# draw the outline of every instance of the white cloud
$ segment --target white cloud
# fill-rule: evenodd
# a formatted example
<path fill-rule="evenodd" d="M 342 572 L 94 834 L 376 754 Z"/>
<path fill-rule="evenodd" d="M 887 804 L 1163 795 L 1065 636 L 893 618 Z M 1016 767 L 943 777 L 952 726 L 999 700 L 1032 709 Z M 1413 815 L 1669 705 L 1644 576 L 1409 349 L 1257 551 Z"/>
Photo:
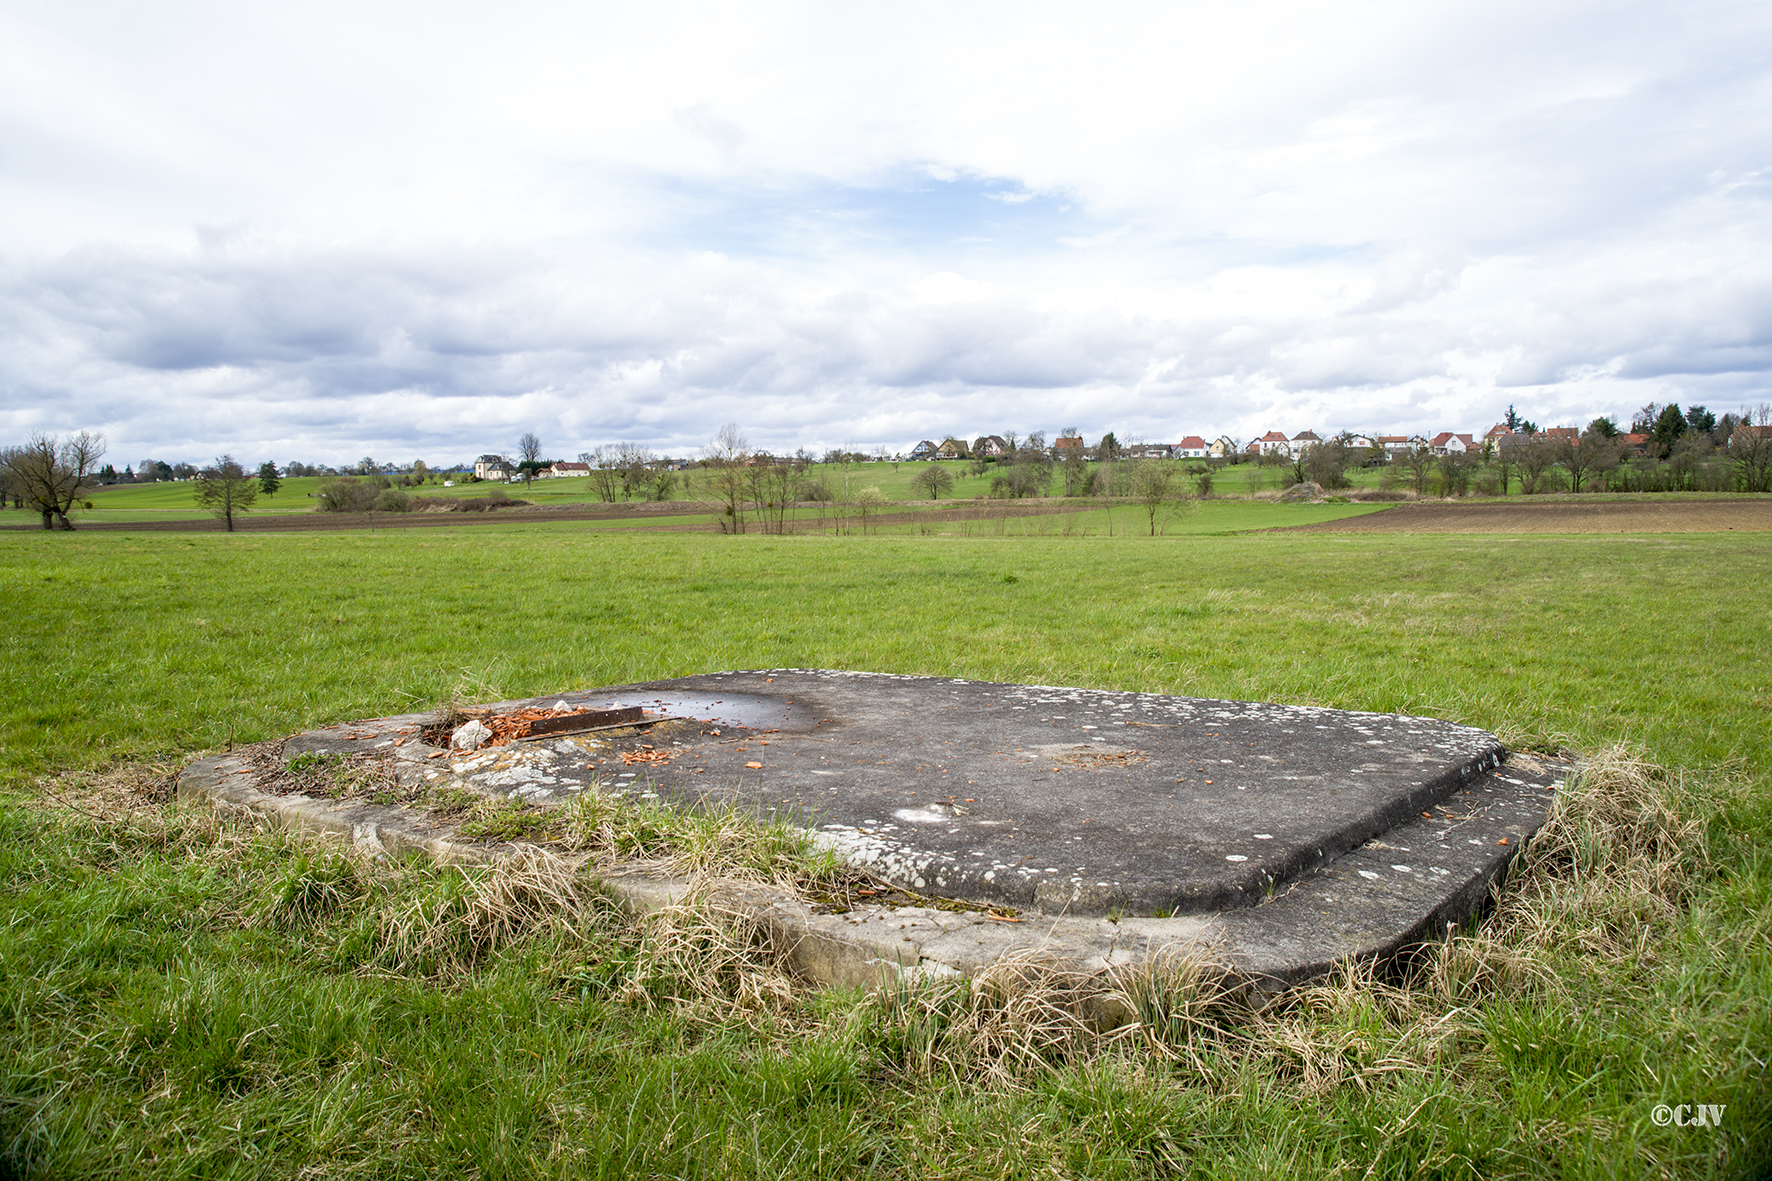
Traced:
<path fill-rule="evenodd" d="M 1540 422 L 1625 412 L 1654 397 L 1729 406 L 1767 398 L 1771 82 L 1762 70 L 1772 13 L 1744 2 L 1641 11 L 1598 3 L 1404 5 L 1223 4 L 1077 10 L 1060 5 L 693 6 L 617 10 L 521 4 L 480 12 L 415 5 L 49 7 L 0 13 L 0 422 L 8 432 L 100 426 L 127 452 L 350 460 L 366 451 L 459 458 L 532 427 L 564 452 L 625 436 L 684 452 L 729 417 L 770 447 L 909 441 L 935 433 L 1070 426 L 1150 436 L 1333 427 L 1483 429 L 1512 402 Z"/>

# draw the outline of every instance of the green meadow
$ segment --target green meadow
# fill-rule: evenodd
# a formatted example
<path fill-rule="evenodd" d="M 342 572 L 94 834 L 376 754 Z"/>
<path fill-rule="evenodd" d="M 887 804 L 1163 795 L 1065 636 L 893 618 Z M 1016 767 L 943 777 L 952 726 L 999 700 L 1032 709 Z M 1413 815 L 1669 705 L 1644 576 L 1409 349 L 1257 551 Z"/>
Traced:
<path fill-rule="evenodd" d="M 88 498 L 93 508 L 77 510 L 73 519 L 97 522 L 137 522 L 200 518 L 205 515 L 194 502 L 190 483 L 117 484 L 92 490 Z M 929 463 L 891 462 L 840 465 L 815 463 L 807 469 L 806 478 L 820 482 L 838 501 L 853 501 L 864 489 L 876 488 L 892 502 L 918 502 L 925 497 L 912 483 Z M 485 496 L 494 489 L 538 505 L 603 504 L 587 476 L 509 485 L 457 481 L 454 487 L 444 487 L 441 480 L 410 490 L 414 495 L 463 499 Z M 1214 471 L 1212 493 L 1216 496 L 1244 497 L 1281 490 L 1291 483 L 1289 467 L 1246 463 L 1220 466 Z M 260 495 L 247 516 L 280 515 L 314 512 L 319 487 L 333 477 L 301 477 L 284 479 L 275 495 Z M 986 497 L 998 471 L 994 466 L 979 476 L 970 473 L 967 461 L 939 461 L 955 482 L 951 491 L 942 495 L 940 503 Z M 693 470 L 678 474 L 672 501 L 718 500 L 706 486 L 706 473 Z M 1381 474 L 1379 469 L 1355 469 L 1349 476 L 1356 488 L 1375 487 Z M 24 522 L 24 513 L 10 510 L 0 514 L 0 523 Z M 801 518 L 818 519 L 817 507 L 803 507 L 795 514 Z M 1055 473 L 1052 492 L 1062 493 L 1062 478 Z M 684 503 L 685 515 L 694 516 L 692 503 Z"/>
<path fill-rule="evenodd" d="M 947 528 L 942 536 L 639 534 L 576 523 L 313 534 L 0 533 L 0 580 L 8 610 L 0 729 L 0 1176 L 920 1177 L 1754 1177 L 1772 1167 L 1772 726 L 1772 665 L 1767 661 L 1772 534 L 1347 536 L 1241 532 L 1368 506 L 1237 503 L 1177 515 L 1162 537 L 1139 536 L 1130 506 L 1087 528 Z M 473 933 L 481 871 L 376 866 L 155 800 L 167 772 L 196 754 L 363 716 L 730 668 L 832 667 L 1276 701 L 1431 715 L 1491 729 L 1516 748 L 1590 757 L 1616 777 L 1572 790 L 1570 805 L 1490 924 L 1394 971 L 1365 971 L 1260 1002 L 1200 992 L 1160 1021 L 1110 1037 L 1061 1036 L 995 993 L 845 995 L 779 981 L 708 936 L 661 935 L 586 897 L 563 915 L 535 912 L 496 940 Z M 1722 1128 L 1658 1125 L 1657 1104 L 1725 1104 Z"/>
<path fill-rule="evenodd" d="M 975 537 L 1084 536 L 1148 536 L 1152 524 L 1148 512 L 1135 502 L 1086 499 L 978 500 L 988 489 L 988 475 L 965 497 L 947 497 L 934 502 L 913 500 L 912 471 L 895 478 L 890 463 L 829 470 L 823 478 L 850 497 L 878 485 L 891 502 L 865 522 L 853 504 L 799 503 L 785 514 L 796 530 Z M 1167 502 L 1158 509 L 1156 524 L 1158 534 L 1225 534 L 1313 523 L 1382 510 L 1386 505 L 1353 503 L 1289 504 L 1243 496 L 1219 496 L 1212 499 Z M 439 484 L 416 491 L 423 496 L 466 498 L 485 496 L 493 488 L 542 506 L 579 506 L 633 511 L 633 515 L 573 524 L 573 528 L 622 531 L 712 525 L 718 516 L 705 501 L 673 500 L 662 506 L 598 502 L 583 479 L 537 481 L 529 488 L 480 484 L 443 488 Z M 122 485 L 93 492 L 93 509 L 74 512 L 75 522 L 125 524 L 205 519 L 193 502 L 189 484 Z M 286 481 L 276 497 L 261 497 L 245 518 L 314 513 L 315 501 L 307 495 L 323 481 L 307 477 Z M 34 528 L 38 518 L 19 509 L 0 511 L 0 524 Z M 397 531 L 412 525 L 406 513 L 377 514 L 383 528 Z M 836 476 L 860 471 L 867 479 L 844 492 Z M 762 524 L 752 511 L 749 529 L 760 532 Z"/>

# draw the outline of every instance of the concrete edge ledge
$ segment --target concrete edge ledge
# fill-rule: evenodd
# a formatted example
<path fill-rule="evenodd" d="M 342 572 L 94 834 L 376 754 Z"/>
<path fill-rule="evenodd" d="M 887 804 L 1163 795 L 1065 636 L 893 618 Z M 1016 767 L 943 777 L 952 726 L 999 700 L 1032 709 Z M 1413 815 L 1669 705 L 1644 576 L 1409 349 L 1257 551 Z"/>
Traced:
<path fill-rule="evenodd" d="M 1410 821 L 1307 874 L 1263 905 L 1173 918 L 1107 918 L 1026 913 L 1013 920 L 926 907 L 857 906 L 845 914 L 823 914 L 786 889 L 727 879 L 695 880 L 661 874 L 653 864 L 636 863 L 598 869 L 597 883 L 617 905 L 637 916 L 680 905 L 712 906 L 757 923 L 795 971 L 811 981 L 837 987 L 869 989 L 901 979 L 972 977 L 1008 957 L 1030 957 L 1093 978 L 1123 967 L 1185 959 L 1270 990 L 1309 980 L 1348 960 L 1386 959 L 1476 919 L 1524 841 L 1543 824 L 1554 790 L 1571 768 L 1522 760 L 1504 765 L 1456 790 L 1439 814 Z M 276 827 L 387 858 L 423 856 L 442 864 L 491 864 L 515 849 L 455 839 L 454 829 L 413 810 L 262 792 L 246 759 L 222 754 L 192 763 L 179 774 L 176 796 L 184 802 L 206 801 L 219 810 L 255 816 Z"/>

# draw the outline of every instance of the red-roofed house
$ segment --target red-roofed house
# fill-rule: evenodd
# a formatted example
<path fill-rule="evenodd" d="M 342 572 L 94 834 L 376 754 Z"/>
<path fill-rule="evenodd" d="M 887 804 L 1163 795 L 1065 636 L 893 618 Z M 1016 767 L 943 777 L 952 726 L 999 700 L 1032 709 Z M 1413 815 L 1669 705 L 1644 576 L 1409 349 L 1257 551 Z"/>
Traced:
<path fill-rule="evenodd" d="M 1290 454 L 1290 449 L 1289 439 L 1281 432 L 1275 431 L 1269 431 L 1251 445 L 1250 450 L 1263 455 L 1282 454 Z"/>
<path fill-rule="evenodd" d="M 1176 455 L 1182 458 L 1205 458 L 1207 454 L 1207 442 L 1199 436 L 1189 435 L 1180 441 L 1176 446 L 1175 451 Z"/>

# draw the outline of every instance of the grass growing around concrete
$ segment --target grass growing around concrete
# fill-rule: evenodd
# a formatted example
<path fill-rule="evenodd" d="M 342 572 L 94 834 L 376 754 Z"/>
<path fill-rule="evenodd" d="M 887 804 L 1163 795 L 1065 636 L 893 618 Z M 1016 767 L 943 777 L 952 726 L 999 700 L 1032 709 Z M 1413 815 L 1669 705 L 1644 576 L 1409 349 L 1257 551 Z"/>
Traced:
<path fill-rule="evenodd" d="M 971 1176 L 1745 1176 L 1768 1164 L 1772 971 L 1772 738 L 1767 737 L 1766 612 L 1741 595 L 1772 572 L 1772 538 L 1731 536 L 1611 537 L 744 538 L 600 535 L 560 528 L 381 535 L 0 536 L 0 580 L 13 607 L 0 708 L 0 1175 Z M 1256 1010 L 1178 975 L 1114 981 L 1141 1019 L 1109 1037 L 1074 1020 L 1074 982 L 1015 964 L 980 985 L 859 998 L 812 994 L 788 980 L 752 930 L 692 908 L 642 924 L 602 905 L 591 886 L 540 858 L 500 871 L 376 867 L 147 802 L 95 773 L 448 698 L 528 694 L 732 667 L 830 666 L 1288 701 L 1432 714 L 1495 729 L 1512 742 L 1610 753 L 1575 795 L 1491 925 L 1386 980 L 1354 972 Z M 1723 1129 L 1656 1126 L 1659 1104 L 1726 1104 Z"/>

